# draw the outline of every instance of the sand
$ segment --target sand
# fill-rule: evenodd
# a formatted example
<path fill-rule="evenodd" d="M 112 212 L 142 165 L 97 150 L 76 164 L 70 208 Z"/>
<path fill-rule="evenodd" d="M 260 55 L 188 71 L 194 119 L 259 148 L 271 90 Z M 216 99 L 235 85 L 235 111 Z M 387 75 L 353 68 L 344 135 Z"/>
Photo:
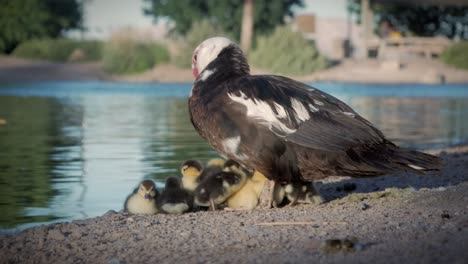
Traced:
<path fill-rule="evenodd" d="M 303 82 L 314 82 L 319 81 L 373 83 L 425 83 L 429 84 L 448 83 L 468 83 L 468 71 L 453 68 L 437 60 L 412 58 L 404 60 L 348 60 L 324 70 L 301 76 L 287 76 Z M 188 69 L 182 69 L 172 65 L 158 65 L 151 69 L 142 73 L 127 75 L 112 75 L 105 72 L 99 63 L 55 63 L 40 61 L 33 61 L 0 55 L 0 82 L 37 81 L 85 81 L 98 80 L 124 82 L 193 82 L 192 70 Z M 252 74 L 270 74 L 268 71 L 252 68 Z"/>
<path fill-rule="evenodd" d="M 320 190 L 327 202 L 319 206 L 305 205 L 267 210 L 260 209 L 249 212 L 196 212 L 178 216 L 164 215 L 140 216 L 111 211 L 100 217 L 30 228 L 18 233 L 0 235 L 0 263 L 253 263 L 444 263 L 468 263 L 468 146 L 449 148 L 446 152 L 432 151 L 444 158 L 446 165 L 441 172 L 420 176 L 403 173 L 368 179 L 331 178 L 321 185 Z M 325 246 L 327 240 L 351 238 L 355 244 L 349 250 L 338 250 Z M 357 188 L 353 191 L 344 190 L 345 183 L 355 183 Z"/>

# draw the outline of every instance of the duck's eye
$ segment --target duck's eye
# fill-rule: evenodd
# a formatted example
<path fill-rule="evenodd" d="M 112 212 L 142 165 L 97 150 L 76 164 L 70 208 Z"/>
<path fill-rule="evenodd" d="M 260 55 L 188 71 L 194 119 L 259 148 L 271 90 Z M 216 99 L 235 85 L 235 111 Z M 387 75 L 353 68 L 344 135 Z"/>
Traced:
<path fill-rule="evenodd" d="M 197 54 L 194 55 L 194 59 L 196 62 L 197 58 Z"/>

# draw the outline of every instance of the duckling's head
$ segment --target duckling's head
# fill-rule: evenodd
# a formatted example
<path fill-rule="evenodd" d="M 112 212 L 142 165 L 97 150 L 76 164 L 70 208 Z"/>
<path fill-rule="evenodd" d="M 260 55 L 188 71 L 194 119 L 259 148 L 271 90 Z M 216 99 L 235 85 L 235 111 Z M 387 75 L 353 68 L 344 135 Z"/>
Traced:
<path fill-rule="evenodd" d="M 203 169 L 203 168 L 202 164 L 198 161 L 194 160 L 188 160 L 184 162 L 181 167 L 181 174 L 185 177 L 194 178 L 198 178 L 200 175 Z"/>
<path fill-rule="evenodd" d="M 227 172 L 231 172 L 241 176 L 244 177 L 248 176 L 247 175 L 247 172 L 243 169 L 239 163 L 231 159 L 230 159 L 226 161 L 224 165 L 223 171 Z"/>
<path fill-rule="evenodd" d="M 138 194 L 148 200 L 154 199 L 156 197 L 157 193 L 154 182 L 151 180 L 145 180 L 141 182 L 138 189 Z"/>
<path fill-rule="evenodd" d="M 169 177 L 166 179 L 165 188 L 168 189 L 179 189 L 181 184 L 180 181 L 181 180 L 177 177 Z"/>
<path fill-rule="evenodd" d="M 224 166 L 226 161 L 224 159 L 220 158 L 214 158 L 212 159 L 207 162 L 207 167 L 222 167 Z"/>

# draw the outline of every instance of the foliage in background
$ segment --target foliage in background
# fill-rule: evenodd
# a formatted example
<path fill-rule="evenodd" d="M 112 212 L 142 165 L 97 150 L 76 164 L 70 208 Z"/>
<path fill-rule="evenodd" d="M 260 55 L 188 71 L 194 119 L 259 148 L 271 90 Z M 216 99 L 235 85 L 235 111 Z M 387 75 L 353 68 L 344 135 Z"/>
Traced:
<path fill-rule="evenodd" d="M 191 60 L 194 49 L 204 40 L 211 37 L 220 36 L 231 38 L 224 33 L 220 27 L 212 24 L 206 20 L 202 20 L 194 23 L 192 28 L 185 36 L 178 39 L 176 44 L 177 46 L 177 53 L 173 57 L 172 63 L 178 66 L 183 68 L 187 68 L 191 67 Z"/>
<path fill-rule="evenodd" d="M 170 58 L 169 53 L 165 46 L 154 43 L 147 43 L 129 38 L 113 38 L 104 45 L 103 54 L 103 66 L 105 70 L 112 73 L 123 74 L 138 73 L 147 70 L 160 63 L 168 62 Z"/>
<path fill-rule="evenodd" d="M 442 61 L 450 65 L 452 65 L 458 68 L 467 69 L 468 69 L 468 41 L 464 41 L 466 42 L 461 42 L 453 45 L 445 50 L 442 54 L 441 57 Z"/>
<path fill-rule="evenodd" d="M 386 20 L 399 31 L 408 35 L 423 36 L 436 36 L 441 35 L 449 38 L 453 38 L 457 37 L 463 39 L 468 39 L 468 7 L 464 6 L 444 6 L 413 5 L 393 3 L 377 3 L 372 5 L 375 15 L 375 29 L 377 29 L 380 21 Z M 348 11 L 356 15 L 357 22 L 360 23 L 361 8 L 361 0 L 348 1 Z"/>
<path fill-rule="evenodd" d="M 31 59 L 46 60 L 58 62 L 75 61 L 97 61 L 101 59 L 102 42 L 98 41 L 84 41 L 65 39 L 37 39 L 23 42 L 11 53 L 18 57 Z"/>
<path fill-rule="evenodd" d="M 284 74 L 307 74 L 317 70 L 326 68 L 327 64 L 326 58 L 320 55 L 314 44 L 307 40 L 299 33 L 291 31 L 289 27 L 283 26 L 277 28 L 272 35 L 257 38 L 257 48 L 250 54 L 250 62 L 255 66 L 265 69 L 270 70 L 275 73 Z"/>
<path fill-rule="evenodd" d="M 0 6 L 0 52 L 10 53 L 20 43 L 27 40 L 46 37 L 55 38 L 61 35 L 64 30 L 78 28 L 80 24 L 82 15 L 81 8 L 77 0 L 2 0 Z"/>
<path fill-rule="evenodd" d="M 228 1 L 210 0 L 205 1 L 189 0 L 172 1 L 162 0 L 144 0 L 151 4 L 150 8 L 146 9 L 145 13 L 154 17 L 156 20 L 160 18 L 169 18 L 175 23 L 174 28 L 175 32 L 181 34 L 185 34 L 190 31 L 194 22 L 206 19 L 212 23 L 220 26 L 223 31 L 232 34 L 238 41 L 240 36 L 242 16 L 244 0 L 232 0 Z M 254 0 L 254 33 L 263 34 L 271 32 L 278 24 L 284 24 L 284 16 L 293 16 L 292 7 L 303 7 L 303 0 L 279 0 L 275 1 L 265 0 Z"/>

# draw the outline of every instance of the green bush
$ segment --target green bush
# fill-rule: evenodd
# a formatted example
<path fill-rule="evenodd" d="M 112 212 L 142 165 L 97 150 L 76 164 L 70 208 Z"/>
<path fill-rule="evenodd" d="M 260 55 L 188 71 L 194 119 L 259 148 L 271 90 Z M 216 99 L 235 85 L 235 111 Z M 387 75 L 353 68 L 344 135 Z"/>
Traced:
<path fill-rule="evenodd" d="M 464 41 L 466 42 L 461 42 L 453 45 L 448 48 L 441 54 L 441 60 L 447 64 L 452 65 L 455 67 L 463 69 L 468 69 L 468 41 Z"/>
<path fill-rule="evenodd" d="M 326 58 L 320 55 L 314 44 L 307 40 L 299 33 L 291 31 L 288 27 L 283 26 L 275 29 L 272 35 L 259 37 L 257 40 L 257 46 L 251 53 L 249 57 L 250 61 L 253 65 L 263 69 L 269 70 L 275 73 L 284 74 L 307 74 L 322 69 L 326 68 L 327 64 Z"/>
<path fill-rule="evenodd" d="M 98 41 L 83 41 L 67 39 L 37 39 L 31 40 L 22 43 L 14 50 L 12 54 L 18 57 L 32 59 L 46 60 L 58 62 L 64 62 L 72 59 L 75 61 L 97 61 L 101 59 L 102 42 Z M 81 55 L 77 56 L 74 55 L 78 50 Z"/>
<path fill-rule="evenodd" d="M 103 56 L 103 65 L 105 70 L 112 73 L 116 73 L 120 74 L 125 73 L 136 73 L 144 71 L 151 68 L 155 65 L 161 63 L 168 62 L 170 58 L 168 50 L 162 45 L 154 43 L 144 43 L 128 38 L 117 38 L 111 40 L 104 45 Z"/>
<path fill-rule="evenodd" d="M 180 39 L 178 45 L 178 53 L 173 58 L 172 63 L 180 67 L 185 68 L 191 68 L 191 59 L 194 49 L 203 41 L 208 38 L 219 36 L 230 37 L 223 32 L 220 27 L 213 24 L 206 20 L 202 20 L 194 23 L 191 28 L 191 29 L 184 38 Z"/>

